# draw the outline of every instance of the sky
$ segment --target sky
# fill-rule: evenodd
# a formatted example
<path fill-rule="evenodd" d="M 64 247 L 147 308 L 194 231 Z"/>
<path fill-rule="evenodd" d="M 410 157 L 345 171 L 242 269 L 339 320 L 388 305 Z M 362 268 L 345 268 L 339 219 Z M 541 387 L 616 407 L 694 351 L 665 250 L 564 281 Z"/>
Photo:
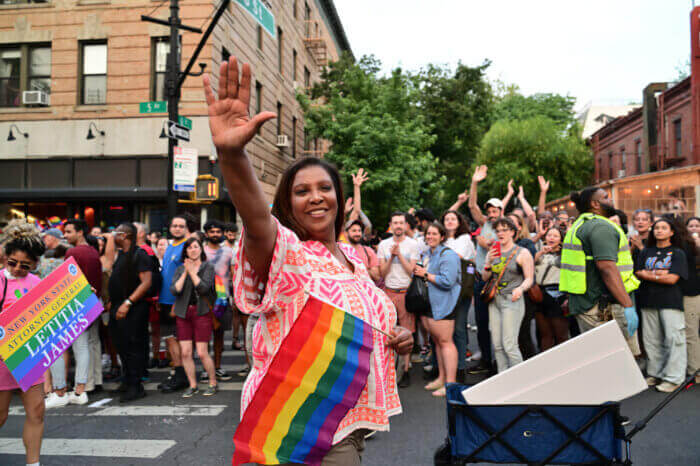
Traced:
<path fill-rule="evenodd" d="M 460 62 L 475 67 L 487 59 L 492 62 L 487 77 L 519 86 L 523 94 L 550 92 L 576 97 L 578 110 L 589 102 L 602 105 L 620 105 L 642 101 L 642 89 L 650 82 L 673 81 L 678 77 L 678 68 L 687 65 L 690 53 L 690 14 L 693 4 L 692 0 L 537 0 L 525 1 L 503 0 L 334 0 L 355 57 L 371 53 L 382 61 L 385 72 L 399 66 L 414 72 L 429 63 L 453 66 Z"/>

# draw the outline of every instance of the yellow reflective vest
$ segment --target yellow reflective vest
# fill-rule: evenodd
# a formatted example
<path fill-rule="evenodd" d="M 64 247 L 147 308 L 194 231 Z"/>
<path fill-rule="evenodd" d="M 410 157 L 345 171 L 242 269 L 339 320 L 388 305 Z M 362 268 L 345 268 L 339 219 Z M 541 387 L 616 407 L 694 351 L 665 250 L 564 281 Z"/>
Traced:
<path fill-rule="evenodd" d="M 623 230 L 618 225 L 606 218 L 592 213 L 586 213 L 579 216 L 567 233 L 562 246 L 560 281 L 559 291 L 575 294 L 585 294 L 587 288 L 586 279 L 586 261 L 590 261 L 594 258 L 585 254 L 582 243 L 577 236 L 578 230 L 585 222 L 595 218 L 606 221 L 618 231 L 619 239 L 618 253 L 616 265 L 620 273 L 626 292 L 630 293 L 638 288 L 639 281 L 634 274 L 633 261 L 628 240 Z"/>

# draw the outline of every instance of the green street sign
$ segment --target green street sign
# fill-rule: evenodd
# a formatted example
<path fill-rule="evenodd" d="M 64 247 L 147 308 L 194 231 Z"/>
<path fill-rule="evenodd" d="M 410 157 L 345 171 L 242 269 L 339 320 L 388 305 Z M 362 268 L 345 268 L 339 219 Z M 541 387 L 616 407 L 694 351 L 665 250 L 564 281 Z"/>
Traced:
<path fill-rule="evenodd" d="M 178 124 L 190 130 L 192 129 L 192 120 L 188 118 L 183 116 L 179 116 L 178 119 Z"/>
<path fill-rule="evenodd" d="M 139 104 L 139 113 L 162 113 L 167 112 L 167 101 L 154 101 L 152 102 L 143 102 Z"/>
<path fill-rule="evenodd" d="M 261 0 L 236 0 L 239 5 L 243 7 L 272 38 L 275 38 L 276 34 L 275 22 L 273 14 Z"/>

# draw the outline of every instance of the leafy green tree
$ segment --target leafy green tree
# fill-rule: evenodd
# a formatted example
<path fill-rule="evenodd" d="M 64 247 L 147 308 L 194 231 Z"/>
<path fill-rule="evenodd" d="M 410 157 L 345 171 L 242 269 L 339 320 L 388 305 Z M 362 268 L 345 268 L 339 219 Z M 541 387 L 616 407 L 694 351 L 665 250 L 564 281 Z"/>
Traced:
<path fill-rule="evenodd" d="M 369 180 L 362 185 L 362 208 L 379 225 L 388 220 L 391 211 L 418 205 L 422 186 L 439 181 L 436 172 L 436 160 L 428 150 L 436 138 L 431 133 L 431 127 L 418 110 L 415 81 L 400 69 L 395 69 L 389 77 L 379 77 L 380 62 L 373 57 L 364 57 L 356 63 L 348 56 L 343 56 L 339 61 L 330 64 L 323 74 L 322 81 L 311 90 L 311 96 L 297 95 L 305 113 L 306 129 L 310 137 L 320 137 L 333 143 L 324 158 L 338 165 L 347 187 L 351 187 L 350 176 L 361 167 L 369 172 Z"/>
<path fill-rule="evenodd" d="M 589 149 L 575 131 L 566 131 L 561 129 L 561 123 L 542 116 L 537 116 L 523 120 L 502 120 L 495 123 L 484 137 L 476 165 L 488 165 L 488 178 L 480 185 L 479 196 L 480 202 L 490 197 L 503 197 L 508 180 L 513 179 L 516 186 L 523 185 L 526 197 L 532 202 L 536 202 L 539 194 L 538 175 L 542 175 L 551 182 L 548 197 L 554 199 L 568 194 L 573 190 L 590 184 L 593 162 Z"/>
<path fill-rule="evenodd" d="M 494 98 L 491 86 L 484 75 L 491 64 L 486 60 L 481 66 L 470 67 L 460 63 L 452 73 L 448 68 L 429 65 L 415 77 L 419 91 L 420 112 L 433 127 L 432 133 L 437 137 L 429 150 L 438 159 L 437 174 L 444 179 L 444 183 L 428 185 L 424 185 L 424 204 L 431 206 L 438 212 L 452 204 L 464 189 L 463 177 L 476 158 L 480 142 L 492 122 Z"/>
<path fill-rule="evenodd" d="M 505 120 L 511 121 L 526 120 L 531 118 L 540 116 L 548 118 L 554 122 L 559 128 L 565 129 L 571 126 L 576 122 L 573 110 L 575 103 L 574 97 L 548 93 L 540 93 L 529 96 L 524 96 L 514 90 L 512 90 L 501 97 L 494 107 L 494 121 Z"/>

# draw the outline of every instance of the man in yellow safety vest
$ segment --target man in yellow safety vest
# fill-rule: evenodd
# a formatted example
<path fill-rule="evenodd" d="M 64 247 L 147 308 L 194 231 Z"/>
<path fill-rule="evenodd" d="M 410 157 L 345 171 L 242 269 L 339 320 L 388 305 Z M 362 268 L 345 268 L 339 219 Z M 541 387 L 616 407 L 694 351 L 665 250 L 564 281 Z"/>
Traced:
<path fill-rule="evenodd" d="M 613 203 L 604 189 L 593 187 L 572 194 L 571 198 L 581 214 L 569 230 L 563 243 L 560 283 L 560 291 L 569 293 L 569 312 L 575 316 L 582 332 L 589 330 L 613 318 L 617 321 L 627 340 L 633 354 L 639 355 L 639 347 L 635 334 L 638 324 L 638 318 L 630 294 L 640 284 L 634 275 L 632 259 L 627 238 L 622 229 L 607 218 L 616 213 Z"/>

